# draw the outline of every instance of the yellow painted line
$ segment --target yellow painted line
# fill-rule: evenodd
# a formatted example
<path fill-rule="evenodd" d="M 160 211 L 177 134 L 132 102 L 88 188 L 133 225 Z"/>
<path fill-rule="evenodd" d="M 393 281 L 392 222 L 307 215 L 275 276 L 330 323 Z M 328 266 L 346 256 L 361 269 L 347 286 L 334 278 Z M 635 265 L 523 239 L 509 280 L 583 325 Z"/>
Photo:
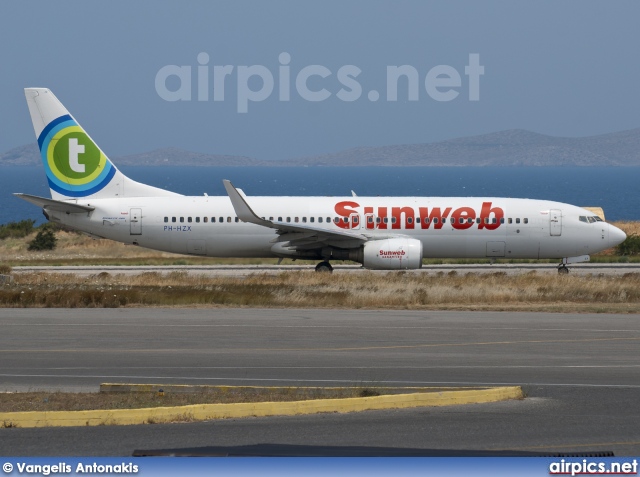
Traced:
<path fill-rule="evenodd" d="M 640 337 L 623 337 L 619 338 L 562 339 L 554 340 L 525 340 L 457 343 L 433 343 L 410 345 L 371 346 L 357 347 L 327 348 L 216 348 L 215 350 L 207 349 L 132 349 L 120 348 L 107 350 L 94 348 L 80 349 L 1 349 L 0 353 L 71 353 L 88 352 L 119 353 L 123 352 L 136 353 L 176 353 L 193 352 L 198 353 L 242 351 L 242 352 L 251 351 L 327 351 L 331 352 L 342 351 L 378 350 L 391 349 L 409 349 L 447 347 L 485 346 L 502 345 L 535 344 L 570 343 L 608 342 L 625 341 L 640 341 Z"/>
<path fill-rule="evenodd" d="M 343 413 L 370 410 L 398 409 L 428 406 L 445 406 L 493 402 L 523 398 L 522 389 L 518 386 L 471 390 L 389 395 L 358 398 L 334 399 L 282 402 L 241 403 L 235 404 L 208 404 L 138 409 L 95 410 L 89 411 L 20 412 L 0 413 L 0 426 L 25 428 L 30 427 L 58 427 L 112 425 L 129 425 L 183 421 L 196 421 L 231 418 L 257 417 L 325 413 Z"/>

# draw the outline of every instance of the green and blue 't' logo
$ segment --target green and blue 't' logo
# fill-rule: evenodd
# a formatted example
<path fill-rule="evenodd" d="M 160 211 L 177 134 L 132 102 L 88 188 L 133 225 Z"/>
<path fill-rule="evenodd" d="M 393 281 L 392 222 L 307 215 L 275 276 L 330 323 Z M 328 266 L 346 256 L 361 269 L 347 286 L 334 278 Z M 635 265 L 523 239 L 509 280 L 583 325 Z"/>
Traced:
<path fill-rule="evenodd" d="M 47 125 L 38 138 L 38 142 L 50 188 L 61 194 L 71 197 L 81 197 L 93 194 L 104 188 L 114 176 L 116 169 L 101 151 L 71 116 L 65 115 L 54 120 Z"/>

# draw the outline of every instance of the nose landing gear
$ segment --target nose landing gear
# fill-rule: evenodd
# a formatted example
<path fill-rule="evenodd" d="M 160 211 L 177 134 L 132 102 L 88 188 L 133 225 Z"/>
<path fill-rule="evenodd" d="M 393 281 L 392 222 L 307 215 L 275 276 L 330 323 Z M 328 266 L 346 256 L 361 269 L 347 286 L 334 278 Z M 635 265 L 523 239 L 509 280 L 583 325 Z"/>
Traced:
<path fill-rule="evenodd" d="M 569 270 L 566 265 L 569 264 L 586 262 L 590 261 L 590 255 L 580 255 L 582 256 L 569 257 L 563 258 L 561 263 L 558 266 L 558 274 L 568 274 Z"/>

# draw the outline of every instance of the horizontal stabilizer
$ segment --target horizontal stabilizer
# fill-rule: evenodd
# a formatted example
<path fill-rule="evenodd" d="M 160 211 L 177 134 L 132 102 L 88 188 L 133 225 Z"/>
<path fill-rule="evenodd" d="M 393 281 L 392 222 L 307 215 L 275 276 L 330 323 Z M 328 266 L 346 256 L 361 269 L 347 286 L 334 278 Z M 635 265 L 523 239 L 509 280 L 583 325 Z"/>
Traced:
<path fill-rule="evenodd" d="M 20 193 L 14 193 L 15 196 L 33 204 L 48 210 L 57 211 L 67 213 L 86 213 L 95 210 L 95 207 L 86 205 L 82 205 L 72 202 L 62 201 L 51 199 Z"/>

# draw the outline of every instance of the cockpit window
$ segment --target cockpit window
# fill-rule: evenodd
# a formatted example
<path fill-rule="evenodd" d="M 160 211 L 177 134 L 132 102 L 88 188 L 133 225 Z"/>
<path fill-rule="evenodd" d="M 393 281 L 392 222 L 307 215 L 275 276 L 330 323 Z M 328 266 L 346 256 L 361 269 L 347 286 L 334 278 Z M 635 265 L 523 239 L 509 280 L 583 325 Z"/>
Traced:
<path fill-rule="evenodd" d="M 603 220 L 598 216 L 579 216 L 579 220 L 582 222 L 589 223 L 602 222 Z"/>

